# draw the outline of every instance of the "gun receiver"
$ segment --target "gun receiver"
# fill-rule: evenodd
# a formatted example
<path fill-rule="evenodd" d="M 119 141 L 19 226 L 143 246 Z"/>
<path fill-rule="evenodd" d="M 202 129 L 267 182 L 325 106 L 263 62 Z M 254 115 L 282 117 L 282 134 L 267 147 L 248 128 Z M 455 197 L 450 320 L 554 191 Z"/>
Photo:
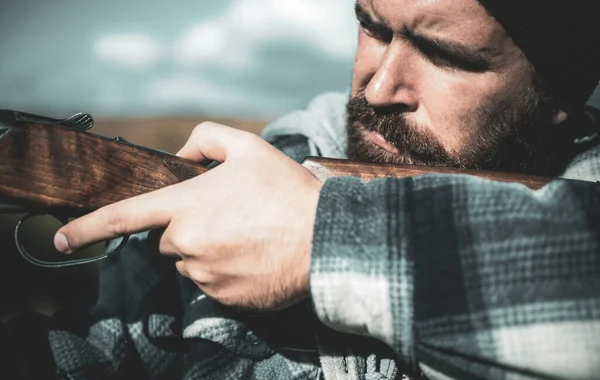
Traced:
<path fill-rule="evenodd" d="M 23 211 L 23 207 L 34 214 L 51 214 L 65 224 L 69 217 L 77 217 L 109 204 L 183 181 L 205 173 L 208 169 L 204 166 L 168 153 L 132 144 L 119 137 L 111 138 L 87 132 L 93 125 L 92 116 L 85 114 L 77 114 L 70 118 L 61 120 L 13 111 L 0 111 L 0 212 Z M 533 189 L 541 187 L 552 179 L 543 177 L 459 169 L 405 165 L 370 164 L 323 158 L 307 157 L 302 164 L 322 181 L 334 176 L 356 176 L 366 180 L 388 177 L 406 177 L 429 173 L 462 174 L 474 175 L 494 180 L 523 183 Z M 40 266 L 56 267 L 87 263 L 103 258 L 120 249 L 126 241 L 125 237 L 119 246 L 101 257 L 53 263 L 36 260 L 23 248 L 20 230 L 21 224 L 32 215 L 25 217 L 16 227 L 15 238 L 19 252 L 29 261 Z"/>

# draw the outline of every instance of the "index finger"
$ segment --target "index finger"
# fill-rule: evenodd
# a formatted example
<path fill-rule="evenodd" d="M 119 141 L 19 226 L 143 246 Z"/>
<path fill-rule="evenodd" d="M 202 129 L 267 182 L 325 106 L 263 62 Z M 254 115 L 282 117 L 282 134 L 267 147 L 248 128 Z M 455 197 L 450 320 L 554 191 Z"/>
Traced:
<path fill-rule="evenodd" d="M 172 206 L 172 200 L 177 198 L 172 196 L 172 187 L 161 189 L 124 200 L 104 207 L 70 222 L 58 230 L 54 237 L 54 244 L 57 250 L 64 253 L 70 253 L 87 245 L 106 240 L 148 230 L 167 226 L 171 220 Z"/>

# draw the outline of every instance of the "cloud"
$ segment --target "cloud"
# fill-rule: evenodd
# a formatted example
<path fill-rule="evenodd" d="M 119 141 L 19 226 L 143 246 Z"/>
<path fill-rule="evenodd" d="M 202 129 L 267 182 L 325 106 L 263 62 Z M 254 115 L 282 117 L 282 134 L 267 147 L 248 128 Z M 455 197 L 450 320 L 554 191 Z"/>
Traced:
<path fill-rule="evenodd" d="M 250 91 L 245 91 L 238 86 L 225 85 L 187 74 L 179 74 L 149 83 L 141 92 L 141 100 L 147 107 L 155 112 L 170 111 L 174 110 L 181 114 L 195 113 L 199 112 L 206 116 L 229 116 L 244 115 L 258 118 L 262 118 L 269 114 L 264 108 L 266 104 L 277 110 L 290 107 L 289 99 L 281 98 L 273 93 L 266 93 L 254 90 L 252 96 Z"/>
<path fill-rule="evenodd" d="M 260 47 L 278 42 L 300 43 L 318 50 L 326 57 L 334 59 L 351 59 L 355 48 L 356 22 L 354 22 L 352 0 L 327 1 L 317 0 L 237 0 L 232 2 L 225 12 L 210 22 L 199 25 L 186 31 L 175 47 L 174 56 L 175 60 L 183 64 L 196 65 L 219 60 L 222 64 L 235 68 L 247 68 L 257 63 Z"/>
<path fill-rule="evenodd" d="M 149 104 L 159 104 L 163 107 L 168 107 L 186 104 L 219 103 L 223 102 L 232 103 L 236 103 L 245 100 L 235 88 L 228 88 L 194 76 L 177 74 L 151 83 L 145 89 L 145 101 Z"/>
<path fill-rule="evenodd" d="M 60 46 L 68 46 L 65 51 L 57 51 L 56 38 L 49 36 L 37 51 L 17 49 L 20 58 L 0 73 L 0 83 L 6 90 L 0 100 L 17 108 L 44 109 L 59 112 L 84 109 L 98 116 L 204 114 L 214 116 L 252 117 L 270 119 L 307 104 L 311 97 L 328 90 L 344 90 L 349 83 L 356 40 L 356 24 L 353 13 L 353 0 L 221 0 L 217 2 L 199 2 L 191 0 L 175 0 L 173 17 L 163 17 L 164 11 L 150 9 L 133 22 L 127 19 L 120 23 L 115 22 L 124 11 L 116 0 L 109 0 L 110 6 L 103 7 L 102 17 L 91 20 L 85 33 L 78 32 L 74 24 L 60 24 L 66 29 Z M 15 33 L 14 36 L 27 36 L 26 42 L 14 42 L 15 47 L 38 43 L 39 33 Z M 43 66 L 30 56 L 38 56 L 45 46 Z M 125 0 L 129 6 L 143 6 L 143 0 Z M 45 20 L 58 19 L 50 16 Z"/>
<path fill-rule="evenodd" d="M 183 104 L 216 112 L 254 116 L 271 117 L 305 105 L 311 97 L 322 91 L 331 90 L 344 90 L 349 83 L 351 67 L 356 46 L 357 27 L 353 12 L 353 0 L 233 0 L 220 15 L 184 31 L 173 47 L 171 61 L 174 66 L 170 74 L 154 81 L 144 89 L 145 98 L 150 104 L 152 99 L 161 106 Z"/>
<path fill-rule="evenodd" d="M 154 66 L 159 60 L 163 52 L 162 48 L 157 40 L 151 36 L 139 33 L 122 33 L 120 34 L 113 34 L 105 35 L 96 40 L 93 47 L 93 53 L 101 62 L 112 63 L 130 69 L 145 69 Z"/>

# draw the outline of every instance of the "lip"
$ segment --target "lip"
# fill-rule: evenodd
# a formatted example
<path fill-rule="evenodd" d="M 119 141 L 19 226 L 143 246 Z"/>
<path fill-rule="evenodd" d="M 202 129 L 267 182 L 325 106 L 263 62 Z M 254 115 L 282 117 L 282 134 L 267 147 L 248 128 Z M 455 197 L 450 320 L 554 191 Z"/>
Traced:
<path fill-rule="evenodd" d="M 399 155 L 399 150 L 392 144 L 385 139 L 381 134 L 374 132 L 367 132 L 366 135 L 373 143 L 391 154 L 395 155 Z"/>

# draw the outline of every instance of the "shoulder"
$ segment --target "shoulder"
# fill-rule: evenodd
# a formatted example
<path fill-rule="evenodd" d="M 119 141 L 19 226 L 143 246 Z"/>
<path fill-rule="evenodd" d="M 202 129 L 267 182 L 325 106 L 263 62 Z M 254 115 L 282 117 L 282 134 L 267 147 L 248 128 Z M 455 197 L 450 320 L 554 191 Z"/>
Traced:
<path fill-rule="evenodd" d="M 571 179 L 590 181 L 600 181 L 600 143 L 579 154 L 573 159 L 561 177 Z"/>
<path fill-rule="evenodd" d="M 573 148 L 578 152 L 572 159 L 561 177 L 571 179 L 590 181 L 600 181 L 600 110 L 596 106 L 586 105 L 580 114 L 572 115 L 574 132 Z"/>
<path fill-rule="evenodd" d="M 278 136 L 273 139 L 269 142 L 278 149 L 289 157 L 298 162 L 301 162 L 305 157 L 310 156 L 315 154 L 311 152 L 311 145 L 308 138 L 306 136 L 299 134 L 291 134 L 289 135 L 284 135 Z"/>
<path fill-rule="evenodd" d="M 306 109 L 295 111 L 280 118 L 269 124 L 262 133 L 263 138 L 274 145 L 280 144 L 289 136 L 303 136 L 307 140 L 311 155 L 320 154 L 324 156 L 338 158 L 345 158 L 346 130 L 346 115 L 345 108 L 348 98 L 348 93 L 324 93 L 310 102 Z M 299 141 L 300 137 L 296 137 L 286 141 Z"/>

